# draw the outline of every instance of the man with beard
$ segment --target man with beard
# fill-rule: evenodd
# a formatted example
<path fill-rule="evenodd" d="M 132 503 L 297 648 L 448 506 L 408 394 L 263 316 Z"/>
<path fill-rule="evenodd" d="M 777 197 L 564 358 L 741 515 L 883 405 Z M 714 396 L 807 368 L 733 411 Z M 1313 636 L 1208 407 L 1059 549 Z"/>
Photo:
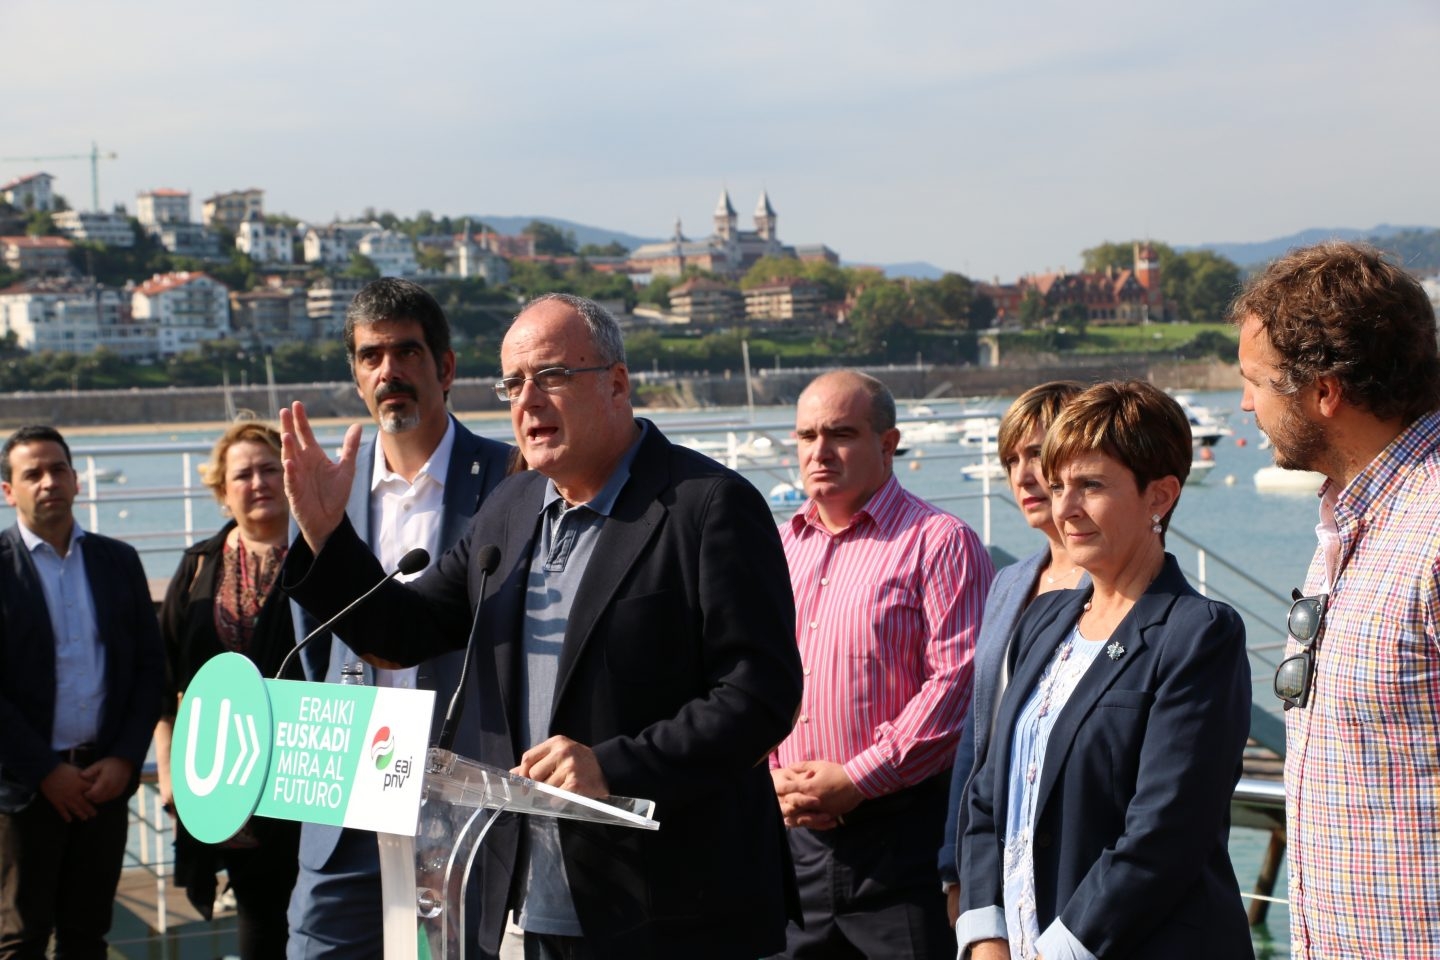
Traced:
<path fill-rule="evenodd" d="M 1440 751 L 1440 580 L 1440 374 L 1434 310 L 1420 284 L 1369 246 L 1330 242 L 1292 252 L 1255 277 L 1230 310 L 1240 332 L 1239 360 L 1245 385 L 1242 405 L 1270 437 L 1277 466 L 1321 472 L 1328 478 L 1320 493 L 1319 542 L 1305 584 L 1290 612 L 1287 657 L 1276 672 L 1275 691 L 1287 710 L 1287 825 L 1290 855 L 1291 955 L 1299 960 L 1348 956 L 1435 956 L 1440 939 L 1440 906 L 1432 880 L 1440 871 Z"/>
<path fill-rule="evenodd" d="M 378 437 L 360 446 L 347 511 L 351 524 L 388 572 L 410 548 L 423 547 L 435 558 L 460 537 L 483 499 L 505 475 L 512 449 L 508 444 L 475 436 L 446 411 L 446 403 L 456 366 L 448 324 L 441 307 L 426 290 L 408 281 L 386 277 L 364 286 L 346 311 L 345 343 L 358 392 L 379 427 Z M 302 825 L 300 871 L 289 908 L 291 960 L 325 957 L 378 957 L 383 936 L 378 848 L 374 833 L 318 824 Z M 385 670 L 369 667 L 337 636 L 319 638 L 301 653 L 309 679 L 436 690 L 435 733 L 459 676 L 462 652 L 450 653 L 407 669 Z M 475 725 L 462 725 L 453 748 L 462 755 L 476 756 Z M 295 606 L 298 640 L 319 623 Z M 479 715 L 473 678 L 465 695 L 467 716 Z"/>

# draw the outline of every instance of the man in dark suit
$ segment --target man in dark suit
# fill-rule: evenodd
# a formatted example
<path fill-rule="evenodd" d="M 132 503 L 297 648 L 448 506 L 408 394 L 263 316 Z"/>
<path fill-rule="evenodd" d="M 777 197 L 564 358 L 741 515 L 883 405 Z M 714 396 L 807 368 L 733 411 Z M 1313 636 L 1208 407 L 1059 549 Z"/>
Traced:
<path fill-rule="evenodd" d="M 527 957 L 756 957 L 777 951 L 796 904 L 793 872 L 765 757 L 792 726 L 801 690 L 788 574 L 776 529 L 759 491 L 730 470 L 666 440 L 653 424 L 633 418 L 620 328 L 602 307 L 580 298 L 551 294 L 527 305 L 503 340 L 500 395 L 510 402 L 517 443 L 532 470 L 505 483 L 486 501 L 465 537 L 413 585 L 387 585 L 349 637 L 354 646 L 390 661 L 409 662 L 467 642 L 474 602 L 478 609 L 481 760 L 586 796 L 627 795 L 654 799 L 660 830 L 652 832 L 543 818 L 502 817 L 478 855 L 475 874 L 483 885 L 482 944 L 493 950 L 507 909 L 518 911 Z M 319 617 L 337 610 L 357 584 L 378 581 L 380 569 L 344 517 L 342 493 L 350 484 L 359 432 L 352 427 L 336 464 L 317 446 L 300 404 L 282 414 L 288 491 L 301 531 L 283 575 L 287 590 Z M 481 570 L 470 559 L 486 545 L 499 546 L 501 564 L 480 596 Z"/>
<path fill-rule="evenodd" d="M 164 671 L 158 625 L 139 555 L 127 544 L 82 530 L 72 515 L 79 485 L 65 440 L 54 428 L 31 426 L 15 432 L 0 451 L 0 476 L 6 501 L 17 510 L 18 523 L 0 534 L 0 831 L 0 958 L 42 958 L 53 930 L 57 957 L 103 957 L 128 831 L 127 801 L 135 792 L 154 726 L 160 715 Z"/>
<path fill-rule="evenodd" d="M 361 445 L 346 510 L 352 526 L 388 571 L 410 548 L 423 547 L 435 557 L 459 539 L 482 500 L 504 477 L 512 447 L 474 435 L 446 411 L 446 399 L 455 375 L 455 361 L 444 311 L 429 293 L 410 281 L 388 278 L 366 284 L 348 307 L 344 340 L 358 391 L 379 428 L 378 437 Z M 291 898 L 288 954 L 291 960 L 378 956 L 382 936 L 381 882 L 376 836 L 371 832 L 307 822 L 301 829 L 300 874 Z M 377 670 L 365 664 L 341 639 L 347 629 L 342 625 L 338 636 L 320 637 L 301 652 L 308 679 L 341 682 L 343 676 L 355 682 L 436 690 L 434 734 L 458 680 L 462 653 L 445 654 L 405 671 Z M 479 748 L 471 727 L 458 734 L 454 750 L 469 757 Z M 296 606 L 297 641 L 319 624 Z M 468 715 L 479 714 L 472 680 L 466 694 Z"/>

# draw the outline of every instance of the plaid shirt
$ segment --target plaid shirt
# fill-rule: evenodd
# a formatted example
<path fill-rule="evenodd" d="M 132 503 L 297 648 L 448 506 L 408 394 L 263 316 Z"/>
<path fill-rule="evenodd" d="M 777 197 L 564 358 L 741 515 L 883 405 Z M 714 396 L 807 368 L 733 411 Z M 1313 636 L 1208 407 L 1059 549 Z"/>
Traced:
<path fill-rule="evenodd" d="M 1440 646 L 1440 583 L 1440 411 L 1417 420 L 1340 492 L 1328 485 L 1322 493 L 1320 544 L 1306 580 L 1307 595 L 1329 591 L 1331 598 L 1319 641 L 1314 685 L 1308 709 L 1288 711 L 1286 772 L 1293 957 L 1303 960 L 1336 960 L 1353 957 L 1440 957 Z"/>

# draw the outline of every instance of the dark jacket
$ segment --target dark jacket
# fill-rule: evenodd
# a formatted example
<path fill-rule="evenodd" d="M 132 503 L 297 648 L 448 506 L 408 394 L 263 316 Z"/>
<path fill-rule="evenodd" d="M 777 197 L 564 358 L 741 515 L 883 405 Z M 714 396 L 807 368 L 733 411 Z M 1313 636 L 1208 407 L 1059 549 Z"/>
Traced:
<path fill-rule="evenodd" d="M 34 797 L 41 782 L 62 760 L 51 747 L 56 689 L 54 638 L 41 582 L 17 525 L 0 533 L 0 732 L 0 812 L 22 810 Z M 105 703 L 95 747 L 98 756 L 125 758 L 135 771 L 124 797 L 134 794 L 161 709 L 164 668 L 160 636 L 146 577 L 137 552 L 124 542 L 87 532 L 81 550 L 94 605 L 100 643 L 105 649 L 106 677 Z"/>
<path fill-rule="evenodd" d="M 652 424 L 599 539 L 573 604 L 559 661 L 549 735 L 563 734 L 593 748 L 612 793 L 654 799 L 661 828 L 653 832 L 559 820 L 565 868 L 582 928 L 601 955 L 635 957 L 762 956 L 784 948 L 786 921 L 797 903 L 788 847 L 765 756 L 789 733 L 799 703 L 801 683 L 788 571 L 776 528 L 762 497 L 746 480 L 701 455 L 672 444 Z M 499 546 L 501 565 L 488 582 L 478 624 L 481 761 L 510 769 L 528 745 L 516 741 L 521 711 L 522 632 L 528 570 L 546 479 L 533 471 L 509 479 L 486 500 L 466 536 L 413 585 L 388 585 L 350 636 L 351 643 L 395 662 L 411 662 L 466 643 L 481 572 L 469 559 L 483 545 Z M 347 524 L 342 524 L 316 558 L 298 540 L 286 562 L 285 588 L 318 616 L 338 610 L 354 584 L 377 581 L 382 571 Z M 511 894 L 518 834 L 515 817 L 500 820 L 476 857 L 485 900 L 481 943 L 496 949 Z"/>
<path fill-rule="evenodd" d="M 1227 847 L 1231 793 L 1239 777 L 1250 717 L 1250 673 L 1242 621 L 1230 606 L 1203 598 L 1192 589 L 1169 554 L 1161 572 L 1119 626 L 1066 703 L 1051 732 L 1039 783 L 1034 838 L 1035 896 L 1041 933 L 1057 917 L 1097 957 L 1235 958 L 1253 956 L 1247 921 Z M 1052 655 L 1073 629 L 1091 590 L 1043 594 L 1032 603 L 1017 626 L 1018 657 L 1012 680 L 1001 701 L 991 742 L 969 791 L 969 821 L 962 845 L 961 912 L 1003 904 L 1002 851 L 1010 789 L 1009 763 L 1016 716 L 1030 698 Z"/>
<path fill-rule="evenodd" d="M 214 626 L 214 604 L 226 538 L 236 525 L 233 519 L 211 538 L 186 550 L 168 588 L 160 618 L 166 656 L 166 715 L 174 716 L 178 700 L 204 662 L 225 651 Z M 175 880 L 192 892 L 191 901 L 207 918 L 216 885 L 214 874 L 223 867 L 234 871 L 243 865 L 263 883 L 268 866 L 271 878 L 288 877 L 292 883 L 299 842 L 299 823 L 255 817 L 246 828 L 259 847 L 237 862 L 228 858 L 225 847 L 197 841 L 177 819 L 175 830 Z M 273 677 L 294 641 L 289 602 L 277 585 L 261 607 L 247 655 L 267 679 Z M 286 679 L 303 679 L 298 663 L 292 661 Z"/>

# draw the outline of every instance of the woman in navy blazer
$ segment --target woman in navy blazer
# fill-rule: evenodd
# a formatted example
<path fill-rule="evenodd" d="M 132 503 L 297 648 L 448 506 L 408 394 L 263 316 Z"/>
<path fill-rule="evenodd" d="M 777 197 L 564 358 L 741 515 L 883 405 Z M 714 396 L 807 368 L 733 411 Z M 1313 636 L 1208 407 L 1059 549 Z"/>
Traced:
<path fill-rule="evenodd" d="M 1163 536 L 1189 470 L 1191 447 L 1189 424 L 1176 402 L 1148 383 L 1101 383 L 1075 398 L 1053 423 L 1042 450 L 1042 465 L 1051 482 L 1053 515 L 1069 556 L 1092 576 L 1092 590 L 1047 594 L 1033 602 L 1017 626 L 1011 683 L 1000 702 L 992 739 L 968 790 L 968 821 L 962 843 L 961 915 L 956 931 L 963 955 L 979 960 L 1001 958 L 1252 957 L 1247 923 L 1227 849 L 1230 797 L 1239 773 L 1249 725 L 1250 681 L 1242 621 L 1230 607 L 1197 595 L 1163 546 Z"/>
<path fill-rule="evenodd" d="M 972 699 L 957 744 L 943 844 L 939 856 L 940 879 L 945 887 L 951 926 L 958 916 L 959 844 L 965 821 L 964 798 L 976 756 L 983 756 L 990 737 L 994 706 L 1003 689 L 1002 664 L 1015 626 L 1026 607 L 1038 594 L 1088 585 L 1088 577 L 1067 556 L 1052 518 L 1048 484 L 1040 468 L 1040 450 L 1047 430 L 1066 402 L 1085 388 L 1074 381 L 1054 381 L 1031 388 L 1015 400 L 999 422 L 998 449 L 1012 493 L 1028 525 L 1046 535 L 1046 546 L 1030 556 L 998 570 L 987 597 L 973 660 Z"/>

